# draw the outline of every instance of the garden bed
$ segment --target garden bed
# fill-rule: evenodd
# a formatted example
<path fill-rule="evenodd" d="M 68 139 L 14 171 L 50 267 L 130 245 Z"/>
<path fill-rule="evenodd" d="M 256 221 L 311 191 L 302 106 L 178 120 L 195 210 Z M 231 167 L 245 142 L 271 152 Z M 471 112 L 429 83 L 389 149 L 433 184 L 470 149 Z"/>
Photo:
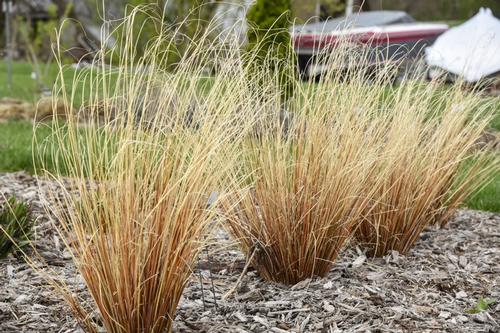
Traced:
<path fill-rule="evenodd" d="M 344 251 L 326 278 L 308 280 L 291 287 L 263 281 L 251 267 L 237 285 L 245 265 L 245 259 L 224 231 L 219 230 L 215 235 L 217 245 L 209 246 L 209 255 L 203 251 L 198 265 L 183 295 L 175 321 L 175 331 L 180 332 L 444 332 L 498 332 L 500 323 L 500 303 L 493 304 L 489 310 L 473 314 L 467 313 L 483 298 L 500 300 L 500 215 L 475 211 L 461 210 L 445 229 L 426 230 L 415 247 L 405 256 L 394 252 L 385 258 L 368 259 L 354 245 Z M 0 260 L 0 332 L 80 332 L 68 306 L 49 287 L 42 277 L 36 273 L 17 255 Z M 37 250 L 55 272 L 79 295 L 89 300 L 84 284 L 47 216 L 43 213 L 36 180 L 25 173 L 0 174 L 0 193 L 17 196 L 31 202 L 37 220 L 35 245 Z M 235 293 L 223 301 L 223 295 L 236 286 Z M 215 291 L 215 304 L 211 282 Z"/>

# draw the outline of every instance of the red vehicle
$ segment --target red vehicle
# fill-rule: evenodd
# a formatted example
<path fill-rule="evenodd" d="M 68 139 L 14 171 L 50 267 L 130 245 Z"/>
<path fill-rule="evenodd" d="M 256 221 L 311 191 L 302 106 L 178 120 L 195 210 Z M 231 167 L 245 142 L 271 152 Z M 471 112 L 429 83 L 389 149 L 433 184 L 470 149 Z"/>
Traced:
<path fill-rule="evenodd" d="M 362 12 L 346 17 L 331 19 L 321 22 L 297 26 L 293 28 L 292 33 L 295 50 L 297 54 L 300 72 L 305 77 L 320 75 L 325 66 L 321 65 L 320 54 L 327 52 L 334 52 L 336 43 L 342 40 L 346 40 L 368 46 L 372 49 L 382 51 L 377 53 L 378 57 L 388 61 L 403 59 L 410 62 L 422 56 L 424 48 L 432 44 L 437 37 L 449 28 L 447 24 L 417 22 L 405 12 L 399 11 L 373 11 L 369 12 Z"/>

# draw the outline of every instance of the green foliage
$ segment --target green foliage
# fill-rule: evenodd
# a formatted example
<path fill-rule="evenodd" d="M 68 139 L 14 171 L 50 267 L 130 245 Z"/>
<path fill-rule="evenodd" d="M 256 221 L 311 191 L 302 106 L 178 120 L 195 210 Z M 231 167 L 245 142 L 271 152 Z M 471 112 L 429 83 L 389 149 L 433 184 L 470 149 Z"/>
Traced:
<path fill-rule="evenodd" d="M 256 58 L 252 60 L 255 70 L 262 69 L 263 66 L 269 66 L 272 73 L 277 74 L 283 91 L 282 96 L 285 101 L 293 94 L 292 78 L 295 74 L 295 69 L 289 66 L 290 63 L 289 58 L 293 56 L 293 50 L 291 42 L 291 37 L 288 29 L 290 25 L 291 5 L 290 0 L 257 0 L 255 4 L 250 8 L 247 14 L 247 20 L 249 27 L 247 34 L 248 42 L 248 50 L 252 50 L 256 53 Z M 272 59 L 285 60 L 279 62 L 273 61 L 269 61 Z"/>
<path fill-rule="evenodd" d="M 6 257 L 15 247 L 20 248 L 26 246 L 29 242 L 29 238 L 31 234 L 34 221 L 32 217 L 28 204 L 17 200 L 15 197 L 11 197 L 7 201 L 2 209 L 0 209 L 0 258 Z"/>
<path fill-rule="evenodd" d="M 321 12 L 320 14 L 322 19 L 327 19 L 325 18 L 331 17 L 342 16 L 344 13 L 346 7 L 345 2 L 344 0 L 322 0 L 324 1 L 320 1 L 320 6 Z"/>
<path fill-rule="evenodd" d="M 254 43 L 262 39 L 263 35 L 267 33 L 271 29 L 287 29 L 289 25 L 289 21 L 291 8 L 291 4 L 290 0 L 257 0 L 255 4 L 248 10 L 247 17 L 248 22 L 254 29 L 254 31 L 249 31 L 248 39 L 250 43 Z M 285 42 L 289 40 L 289 36 L 285 34 L 281 34 L 277 36 L 279 42 Z"/>
<path fill-rule="evenodd" d="M 477 303 L 473 309 L 467 310 L 467 313 L 471 314 L 475 314 L 483 312 L 488 310 L 490 306 L 496 304 L 498 300 L 494 299 L 484 298 L 480 298 Z"/>
<path fill-rule="evenodd" d="M 56 37 L 56 31 L 64 20 L 69 17 L 73 9 L 73 5 L 70 3 L 66 5 L 66 7 L 61 9 L 55 4 L 51 4 L 47 7 L 47 11 L 49 18 L 48 20 L 39 20 L 35 21 L 35 27 L 30 26 L 28 22 L 19 22 L 21 32 L 23 35 L 24 42 L 28 44 L 27 46 L 32 48 L 31 52 L 35 53 L 34 55 L 43 60 L 48 60 L 53 57 L 51 48 L 46 47 L 52 44 Z"/>

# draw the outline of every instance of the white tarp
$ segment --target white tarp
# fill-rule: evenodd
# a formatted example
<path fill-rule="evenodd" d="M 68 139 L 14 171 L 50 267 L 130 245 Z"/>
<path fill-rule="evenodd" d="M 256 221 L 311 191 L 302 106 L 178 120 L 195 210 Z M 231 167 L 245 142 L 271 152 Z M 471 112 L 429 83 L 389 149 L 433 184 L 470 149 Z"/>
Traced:
<path fill-rule="evenodd" d="M 476 15 L 466 22 L 459 26 L 452 28 L 440 36 L 431 47 L 426 49 L 426 61 L 428 65 L 439 67 L 449 72 L 463 77 L 466 81 L 475 82 L 494 73 L 500 72 L 500 20 L 494 17 L 490 9 L 486 9 L 482 8 Z"/>

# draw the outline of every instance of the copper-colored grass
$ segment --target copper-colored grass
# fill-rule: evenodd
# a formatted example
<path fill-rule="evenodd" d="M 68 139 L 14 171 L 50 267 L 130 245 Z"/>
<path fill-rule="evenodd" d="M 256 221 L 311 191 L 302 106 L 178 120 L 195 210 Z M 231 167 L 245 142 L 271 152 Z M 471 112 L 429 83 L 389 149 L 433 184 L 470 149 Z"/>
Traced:
<path fill-rule="evenodd" d="M 218 43 L 207 40 L 216 30 L 211 28 L 185 51 L 174 73 L 166 71 L 170 51 L 175 52 L 176 31 L 160 32 L 160 38 L 151 41 L 143 57 L 136 59 L 133 40 L 134 14 L 133 10 L 120 29 L 124 34 L 115 47 L 98 55 L 93 67 L 76 75 L 71 85 L 81 87 L 84 101 L 81 111 L 67 107 L 66 123 L 52 122 L 55 145 L 51 146 L 59 170 L 51 175 L 61 186 L 49 193 L 47 209 L 57 216 L 56 227 L 84 279 L 108 333 L 153 333 L 170 331 L 177 306 L 217 207 L 221 207 L 229 230 L 264 279 L 292 284 L 314 276 L 325 276 L 352 233 L 376 256 L 393 249 L 406 253 L 426 225 L 442 221 L 498 165 L 473 148 L 474 143 L 489 120 L 482 112 L 474 113 L 479 104 L 477 96 L 462 93 L 458 86 L 434 100 L 439 88 L 411 80 L 387 94 L 387 88 L 395 69 L 385 65 L 373 76 L 367 68 L 368 56 L 340 44 L 327 65 L 331 68 L 348 67 L 341 74 L 332 70 L 318 83 L 303 83 L 291 78 L 295 94 L 284 102 L 281 87 L 284 79 L 271 70 L 279 60 L 294 66 L 292 59 L 268 59 L 258 71 L 252 62 L 256 55 L 242 55 L 240 45 L 228 34 L 220 34 Z M 97 332 L 88 307 L 61 289 L 85 331 Z M 75 105 L 75 95 L 64 78 L 62 64 L 59 88 L 55 93 L 69 105 Z M 203 74 L 205 64 L 217 69 L 217 74 L 207 79 Z M 211 191 L 217 191 L 220 205 L 207 205 Z M 468 161 L 467 177 L 459 177 L 461 168 Z M 108 59 L 117 59 L 120 65 L 111 68 Z"/>
<path fill-rule="evenodd" d="M 424 88 L 413 82 L 407 82 L 398 87 L 398 94 L 391 100 L 386 102 L 391 117 L 386 125 L 387 133 L 384 138 L 385 143 L 380 153 L 381 158 L 377 161 L 375 177 L 366 183 L 367 187 L 376 190 L 364 220 L 356 232 L 357 239 L 366 246 L 370 255 L 382 256 L 394 250 L 404 254 L 415 244 L 424 228 L 433 224 L 443 224 L 473 191 L 484 184 L 499 165 L 498 157 L 485 150 L 479 150 L 476 143 L 491 119 L 488 111 L 489 105 L 475 93 L 469 93 L 462 89 L 460 83 L 447 88 L 431 85 Z"/>
<path fill-rule="evenodd" d="M 265 120 L 267 127 L 262 125 L 259 132 L 242 143 L 243 158 L 241 162 L 242 174 L 249 175 L 245 186 L 233 196 L 222 202 L 229 231 L 239 243 L 254 267 L 264 279 L 292 285 L 309 277 L 326 275 L 367 208 L 370 191 L 365 189 L 365 182 L 372 176 L 381 136 L 379 121 L 372 112 L 382 92 L 378 82 L 371 87 L 362 81 L 363 75 L 352 72 L 352 81 L 345 82 L 337 76 L 327 79 L 320 85 L 300 83 L 296 87 L 295 96 L 285 105 L 289 115 L 285 121 L 278 102 L 277 93 L 272 90 L 266 92 L 268 109 L 275 110 Z"/>
<path fill-rule="evenodd" d="M 465 92 L 460 82 L 448 88 L 438 82 L 426 84 L 417 77 L 408 77 L 400 84 L 391 86 L 398 69 L 397 64 L 382 63 L 372 51 L 354 47 L 348 42 L 339 43 L 333 54 L 325 55 L 325 67 L 329 69 L 322 76 L 318 84 L 296 84 L 296 95 L 283 106 L 273 101 L 274 91 L 266 92 L 268 109 L 274 109 L 275 119 L 265 118 L 270 127 L 244 142 L 242 148 L 245 158 L 242 174 L 250 175 L 247 186 L 231 199 L 223 202 L 230 230 L 253 265 L 265 279 L 291 284 L 313 276 L 325 276 L 353 231 L 370 255 L 382 255 L 391 250 L 407 252 L 427 225 L 445 222 L 472 191 L 483 184 L 498 166 L 498 158 L 476 149 L 475 143 L 490 120 L 489 107 L 477 92 Z M 290 114 L 284 123 L 280 110 L 284 107 Z"/>
<path fill-rule="evenodd" d="M 65 122 L 52 122 L 54 144 L 50 146 L 59 170 L 50 176 L 61 185 L 48 193 L 47 209 L 57 217 L 56 227 L 81 274 L 100 314 L 104 328 L 109 333 L 163 333 L 171 330 L 177 306 L 215 213 L 214 206 L 207 205 L 211 192 L 220 189 L 239 154 L 235 149 L 240 135 L 245 131 L 239 118 L 250 119 L 245 114 L 245 97 L 249 97 L 242 62 L 230 55 L 237 54 L 237 43 L 225 40 L 210 44 L 205 35 L 191 46 L 179 63 L 175 73 L 165 72 L 168 55 L 164 48 L 171 40 L 163 35 L 151 41 L 145 56 L 139 59 L 134 58 L 132 32 L 134 16 L 139 7 L 122 24 L 124 35 L 116 46 L 99 54 L 92 67 L 77 74 L 72 83 L 72 87 L 81 87 L 84 103 L 81 109 L 68 108 Z M 62 292 L 82 326 L 87 332 L 97 332 L 98 324 L 91 321 L 89 306 L 71 295 L 61 286 L 56 289 Z M 215 54 L 220 56 L 219 75 L 211 80 L 209 92 L 203 89 L 203 64 L 211 63 Z M 61 64 L 59 89 L 54 92 L 72 106 L 75 98 L 63 76 L 64 69 Z M 112 68 L 107 60 L 114 51 L 120 51 L 120 64 Z"/>

